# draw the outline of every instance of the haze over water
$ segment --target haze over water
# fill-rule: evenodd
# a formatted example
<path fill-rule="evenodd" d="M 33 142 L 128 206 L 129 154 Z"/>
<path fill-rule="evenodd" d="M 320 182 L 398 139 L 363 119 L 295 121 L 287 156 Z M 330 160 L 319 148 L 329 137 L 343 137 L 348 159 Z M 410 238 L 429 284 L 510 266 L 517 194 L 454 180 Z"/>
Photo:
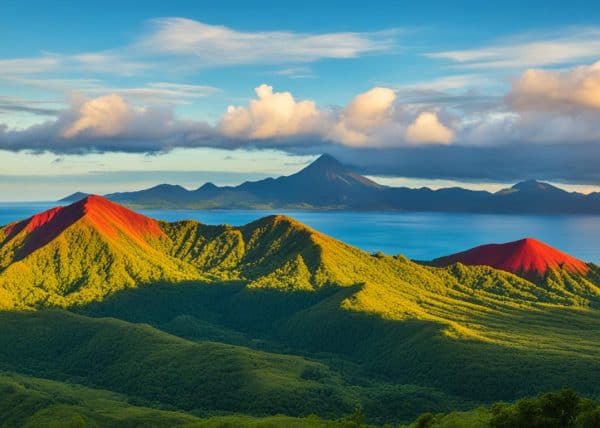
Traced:
<path fill-rule="evenodd" d="M 597 250 L 600 239 L 600 216 L 549 216 L 431 213 L 278 211 L 250 210 L 218 210 L 206 211 L 184 210 L 139 210 L 143 214 L 166 221 L 193 219 L 208 224 L 221 224 L 242 225 L 270 214 L 283 214 L 291 216 L 319 231 L 369 252 L 381 251 L 387 254 L 402 254 L 415 260 L 428 260 L 486 243 L 505 242 L 527 237 L 534 237 L 585 261 L 600 263 L 600 255 Z M 54 205 L 50 203 L 0 203 L 0 225 L 23 219 Z"/>

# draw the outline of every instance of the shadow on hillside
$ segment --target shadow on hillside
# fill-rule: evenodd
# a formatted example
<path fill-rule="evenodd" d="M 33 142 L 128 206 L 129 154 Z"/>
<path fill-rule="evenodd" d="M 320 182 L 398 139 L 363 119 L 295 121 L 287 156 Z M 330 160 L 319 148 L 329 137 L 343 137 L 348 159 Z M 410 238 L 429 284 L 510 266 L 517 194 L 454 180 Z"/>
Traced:
<path fill-rule="evenodd" d="M 297 416 L 313 413 L 329 417 L 351 413 L 357 400 L 344 390 L 338 378 L 324 366 L 298 357 L 253 351 L 247 348 L 216 343 L 185 341 L 145 324 L 134 324 L 112 318 L 92 318 L 57 309 L 46 309 L 38 311 L 0 311 L 0 370 L 21 373 L 43 378 L 82 384 L 126 394 L 132 404 L 190 411 L 202 416 L 219 412 L 245 413 L 261 416 L 282 413 Z M 304 378 L 301 372 L 321 372 L 322 379 L 313 380 Z"/>
<path fill-rule="evenodd" d="M 77 312 L 96 317 L 114 317 L 133 322 L 148 323 L 173 334 L 192 339 L 218 341 L 272 351 L 300 354 L 324 361 L 344 375 L 438 388 L 446 393 L 478 401 L 508 400 L 549 390 L 571 387 L 588 394 L 600 394 L 600 360 L 568 355 L 549 354 L 537 349 L 536 343 L 527 351 L 477 341 L 452 339 L 445 334 L 446 325 L 428 321 L 410 319 L 401 321 L 385 319 L 377 315 L 343 309 L 342 303 L 360 289 L 360 285 L 342 288 L 328 287 L 318 291 L 288 291 L 257 289 L 247 289 L 242 282 L 217 284 L 181 284 L 176 286 L 163 284 L 122 291 L 100 302 L 77 308 Z"/>

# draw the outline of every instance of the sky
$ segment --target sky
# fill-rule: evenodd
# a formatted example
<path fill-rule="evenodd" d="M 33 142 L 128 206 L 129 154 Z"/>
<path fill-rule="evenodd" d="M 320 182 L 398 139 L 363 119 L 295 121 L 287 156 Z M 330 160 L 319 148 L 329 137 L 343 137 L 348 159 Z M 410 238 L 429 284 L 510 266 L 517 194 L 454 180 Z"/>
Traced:
<path fill-rule="evenodd" d="M 356 1 L 250 2 L 145 1 L 142 8 L 135 2 L 28 2 L 4 0 L 0 22 L 0 200 L 48 200 L 76 191 L 102 193 L 138 189 L 165 182 L 196 188 L 207 181 L 228 184 L 292 173 L 326 152 L 384 184 L 438 187 L 452 185 L 495 190 L 524 179 L 541 179 L 583 192 L 600 191 L 600 5 L 588 1 L 502 2 L 360 2 Z"/>

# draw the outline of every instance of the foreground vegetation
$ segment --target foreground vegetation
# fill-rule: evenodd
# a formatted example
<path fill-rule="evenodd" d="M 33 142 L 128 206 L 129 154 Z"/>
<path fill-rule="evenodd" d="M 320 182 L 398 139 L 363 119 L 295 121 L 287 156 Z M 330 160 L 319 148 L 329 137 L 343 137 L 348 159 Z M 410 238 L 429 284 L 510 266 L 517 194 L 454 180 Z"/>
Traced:
<path fill-rule="evenodd" d="M 12 428 L 19 427 L 35 428 L 40 427 L 73 428 L 95 427 L 152 428 L 176 427 L 199 428 L 251 427 L 262 428 L 276 427 L 305 428 L 327 427 L 336 428 L 349 428 L 361 426 L 361 419 L 353 415 L 337 420 L 326 420 L 313 415 L 305 418 L 295 418 L 281 415 L 259 418 L 242 415 L 206 416 L 202 417 L 185 412 L 153 408 L 135 403 L 132 399 L 120 394 L 81 386 L 76 384 L 52 381 L 11 373 L 0 373 L 0 427 Z"/>
<path fill-rule="evenodd" d="M 149 407 L 149 403 L 112 392 L 71 383 L 53 381 L 12 373 L 0 372 L 0 427 L 59 427 L 63 428 L 104 427 L 176 427 L 199 428 L 251 427 L 260 428 L 280 427 L 301 428 L 354 428 L 367 427 L 362 411 L 358 409 L 346 416 L 338 419 L 324 419 L 313 415 L 297 418 L 282 415 L 262 417 L 254 417 L 243 415 L 209 415 Z M 600 407 L 592 401 L 579 396 L 571 390 L 565 390 L 558 393 L 548 393 L 532 399 L 523 399 L 513 403 L 498 403 L 468 411 L 436 414 L 424 413 L 404 428 L 593 428 L 600 426 Z M 388 427 L 396 426 L 388 423 Z"/>
<path fill-rule="evenodd" d="M 496 403 L 489 407 L 483 407 L 467 412 L 455 412 L 448 414 L 442 414 L 424 413 L 409 428 L 555 428 L 593 428 L 600 427 L 600 406 L 593 401 L 579 396 L 572 390 L 564 390 L 556 393 L 547 393 L 534 398 L 522 399 L 514 403 Z"/>

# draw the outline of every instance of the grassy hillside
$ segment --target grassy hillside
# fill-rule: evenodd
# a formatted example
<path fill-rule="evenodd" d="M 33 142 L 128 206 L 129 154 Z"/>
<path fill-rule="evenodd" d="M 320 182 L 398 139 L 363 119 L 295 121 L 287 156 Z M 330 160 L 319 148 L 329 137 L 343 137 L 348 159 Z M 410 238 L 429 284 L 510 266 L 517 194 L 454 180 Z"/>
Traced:
<path fill-rule="evenodd" d="M 0 312 L 0 323 L 3 327 L 3 334 L 0 338 L 0 369 L 14 371 L 56 380 L 74 382 L 119 392 L 146 405 L 173 408 L 205 415 L 217 412 L 238 412 L 259 416 L 281 414 L 300 416 L 314 414 L 328 418 L 339 418 L 350 413 L 358 406 L 364 407 L 368 420 L 373 422 L 406 421 L 427 410 L 447 411 L 454 408 L 466 408 L 474 402 L 446 394 L 436 388 L 390 382 L 378 376 L 372 377 L 353 360 L 334 355 L 294 356 L 290 346 L 281 342 L 255 339 L 244 333 L 187 317 L 183 325 L 177 318 L 161 327 L 167 330 L 183 326 L 188 339 L 179 338 L 147 325 L 104 318 L 91 318 L 62 311 L 43 310 L 35 312 Z M 206 340 L 216 335 L 224 342 L 234 340 L 247 346 L 234 346 Z M 268 348 L 269 352 L 255 350 Z"/>
<path fill-rule="evenodd" d="M 353 427 L 351 416 L 340 420 L 327 420 L 312 416 L 305 418 L 296 418 L 284 416 L 275 416 L 260 418 L 241 415 L 202 417 L 179 411 L 163 410 L 132 404 L 132 399 L 124 395 L 70 383 L 51 381 L 43 379 L 11 373 L 0 373 L 0 427 L 12 428 L 17 427 L 31 428 L 36 427 L 76 428 L 91 427 L 130 428 L 137 427 L 144 428 L 185 427 L 190 428 L 213 427 L 247 427 L 266 428 L 284 426 L 294 428 L 338 427 Z"/>
<path fill-rule="evenodd" d="M 126 396 L 107 391 L 89 388 L 78 385 L 47 380 L 11 373 L 0 373 L 0 427 L 81 427 L 89 426 L 140 427 L 185 426 L 201 420 L 197 417 L 181 412 L 159 410 L 132 405 Z"/>
<path fill-rule="evenodd" d="M 330 355 L 341 356 L 344 361 L 332 361 L 334 367 L 351 367 L 345 360 L 359 362 L 363 378 L 375 374 L 399 384 L 415 384 L 445 392 L 449 396 L 460 396 L 465 401 L 488 401 L 508 399 L 564 387 L 573 387 L 590 394 L 599 394 L 597 387 L 600 362 L 597 338 L 599 319 L 595 310 L 576 308 L 541 309 L 506 307 L 486 313 L 476 313 L 477 305 L 456 306 L 457 311 L 472 311 L 471 319 L 479 319 L 487 324 L 475 326 L 495 339 L 471 338 L 454 329 L 461 324 L 412 318 L 397 319 L 353 308 L 364 290 L 361 286 L 334 289 L 328 288 L 315 292 L 282 293 L 277 290 L 247 289 L 242 283 L 218 286 L 213 285 L 163 286 L 128 291 L 105 301 L 80 309 L 93 316 L 113 316 L 136 322 L 148 322 L 158 327 L 196 340 L 211 339 L 217 335 L 222 340 L 262 349 L 273 349 L 326 358 Z M 395 295 L 380 297 L 390 305 L 395 304 Z M 181 327 L 180 314 L 185 314 L 186 328 Z"/>
<path fill-rule="evenodd" d="M 290 415 L 310 414 L 337 415 L 350 412 L 357 402 L 353 395 L 342 388 L 340 378 L 323 365 L 298 357 L 261 352 L 235 346 L 210 342 L 193 342 L 164 333 L 147 325 L 136 325 L 113 319 L 93 319 L 61 311 L 40 311 L 33 313 L 5 312 L 0 314 L 3 333 L 0 339 L 0 363 L 6 369 L 56 379 L 81 380 L 88 384 L 188 410 L 244 412 L 249 414 L 264 415 L 281 412 Z M 302 374 L 313 371 L 321 374 L 318 379 L 307 377 Z"/>
<path fill-rule="evenodd" d="M 78 427 L 182 427 L 193 428 L 210 427 L 215 428 L 234 427 L 272 428 L 276 427 L 305 428 L 328 427 L 351 428 L 367 427 L 358 413 L 334 420 L 326 420 L 313 415 L 301 419 L 287 416 L 254 417 L 243 415 L 200 416 L 180 411 L 157 409 L 142 405 L 124 395 L 71 383 L 53 381 L 12 373 L 0 372 L 0 427 Z M 558 393 L 547 393 L 535 398 L 522 399 L 514 403 L 498 403 L 468 411 L 445 413 L 424 413 L 405 428 L 521 428 L 558 426 L 568 428 L 594 428 L 600 424 L 600 407 L 592 401 L 566 390 Z"/>

